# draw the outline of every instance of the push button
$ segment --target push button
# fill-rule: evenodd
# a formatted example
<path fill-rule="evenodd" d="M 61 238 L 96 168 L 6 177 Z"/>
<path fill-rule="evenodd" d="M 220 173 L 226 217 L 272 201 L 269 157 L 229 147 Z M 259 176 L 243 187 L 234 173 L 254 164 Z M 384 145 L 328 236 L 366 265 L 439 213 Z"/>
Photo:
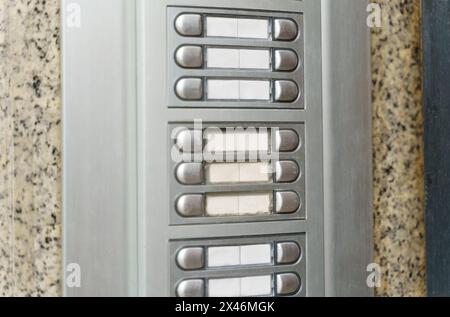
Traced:
<path fill-rule="evenodd" d="M 300 173 L 300 169 L 298 165 L 293 161 L 277 161 L 276 164 L 275 168 L 276 174 L 275 178 L 277 183 L 285 183 L 294 182 L 299 177 Z"/>
<path fill-rule="evenodd" d="M 292 295 L 298 292 L 300 288 L 300 282 L 299 278 L 296 274 L 292 273 L 285 273 L 281 274 L 278 274 L 276 278 L 276 283 L 277 295 Z"/>
<path fill-rule="evenodd" d="M 294 51 L 290 50 L 275 50 L 274 53 L 274 70 L 279 71 L 292 71 L 296 69 L 298 64 L 298 59 L 297 55 Z"/>
<path fill-rule="evenodd" d="M 298 32 L 298 28 L 296 23 L 294 21 L 287 19 L 275 19 L 274 22 L 274 39 L 280 41 L 290 41 L 294 40 L 297 36 Z"/>
<path fill-rule="evenodd" d="M 177 265 L 184 270 L 191 270 L 202 269 L 204 266 L 204 249 L 201 247 L 192 247 L 190 248 L 185 248 L 179 251 L 177 255 Z"/>
<path fill-rule="evenodd" d="M 278 152 L 290 152 L 294 151 L 298 148 L 300 144 L 300 140 L 298 134 L 293 130 L 278 130 L 275 134 L 275 150 Z"/>
<path fill-rule="evenodd" d="M 177 82 L 176 87 L 176 93 L 179 98 L 185 100 L 201 100 L 203 97 L 203 80 L 200 78 L 182 78 Z"/>
<path fill-rule="evenodd" d="M 296 262 L 299 260 L 301 252 L 300 248 L 298 244 L 294 242 L 280 242 L 282 243 L 277 243 L 276 248 L 276 260 L 277 264 L 291 264 Z"/>
<path fill-rule="evenodd" d="M 183 130 L 177 134 L 176 139 L 176 145 L 179 150 L 186 153 L 198 153 L 203 151 L 203 131 L 195 130 Z"/>
<path fill-rule="evenodd" d="M 180 14 L 182 15 L 178 16 L 175 22 L 175 27 L 177 31 L 180 35 L 187 36 L 198 36 L 202 35 L 203 24 L 201 15 L 197 14 Z"/>
<path fill-rule="evenodd" d="M 184 185 L 197 185 L 202 184 L 204 180 L 203 171 L 203 164 L 201 163 L 181 163 L 177 168 L 176 175 L 178 182 Z"/>
<path fill-rule="evenodd" d="M 176 292 L 178 297 L 204 297 L 205 293 L 205 285 L 204 280 L 200 279 L 192 279 L 190 280 L 185 280 L 179 283 L 178 287 Z"/>
<path fill-rule="evenodd" d="M 298 194 L 292 191 L 288 191 L 290 192 L 277 192 L 276 195 L 276 212 L 281 214 L 285 214 L 294 213 L 300 208 L 300 204 L 301 204 Z"/>
<path fill-rule="evenodd" d="M 189 46 L 185 45 L 187 46 L 182 46 L 177 49 L 175 56 L 176 61 L 178 65 L 184 68 L 201 68 L 203 64 L 203 50 L 201 46 Z"/>
<path fill-rule="evenodd" d="M 298 87 L 295 82 L 288 80 L 279 80 L 275 81 L 275 98 L 274 96 L 275 101 L 280 102 L 291 102 L 297 99 L 299 92 Z"/>
<path fill-rule="evenodd" d="M 184 195 L 179 198 L 176 205 L 177 212 L 184 217 L 199 217 L 204 215 L 205 211 L 205 202 L 204 195 L 200 194 L 192 194 L 188 195 Z"/>

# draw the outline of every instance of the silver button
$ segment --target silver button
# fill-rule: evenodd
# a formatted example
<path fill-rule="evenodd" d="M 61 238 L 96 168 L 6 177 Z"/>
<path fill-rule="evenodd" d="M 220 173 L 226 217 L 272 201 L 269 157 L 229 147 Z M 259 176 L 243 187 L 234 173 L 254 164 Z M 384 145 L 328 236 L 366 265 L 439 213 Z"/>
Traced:
<path fill-rule="evenodd" d="M 286 41 L 290 41 L 294 40 L 297 36 L 298 32 L 298 28 L 296 23 L 294 21 L 287 19 L 275 19 L 274 22 L 274 38 L 275 40 Z"/>
<path fill-rule="evenodd" d="M 299 291 L 300 287 L 300 280 L 298 276 L 296 274 L 292 273 L 284 273 L 282 274 L 278 274 L 276 279 L 277 285 L 277 295 L 291 295 L 295 294 Z"/>
<path fill-rule="evenodd" d="M 286 213 L 284 214 L 295 213 L 300 208 L 301 202 L 299 197 L 297 193 L 292 191 L 288 191 L 286 192 L 277 192 L 276 195 L 276 212 L 279 213 Z"/>
<path fill-rule="evenodd" d="M 275 101 L 282 102 L 291 102 L 297 99 L 298 95 L 299 95 L 299 91 L 298 87 L 295 82 L 288 80 L 279 80 L 275 81 Z"/>
<path fill-rule="evenodd" d="M 197 130 L 184 130 L 177 134 L 176 139 L 176 145 L 179 150 L 186 153 L 201 153 L 203 150 L 203 131 Z"/>
<path fill-rule="evenodd" d="M 204 215 L 205 209 L 204 195 L 200 194 L 191 194 L 189 195 L 184 195 L 179 198 L 176 205 L 177 212 L 184 217 L 199 217 Z"/>
<path fill-rule="evenodd" d="M 204 297 L 205 293 L 205 291 L 204 280 L 200 279 L 192 279 L 190 280 L 185 280 L 179 283 L 178 287 L 176 292 L 178 297 Z"/>
<path fill-rule="evenodd" d="M 292 71 L 296 69 L 298 64 L 298 59 L 297 55 L 294 51 L 290 50 L 275 50 L 274 55 L 274 69 L 278 71 Z"/>
<path fill-rule="evenodd" d="M 177 255 L 177 264 L 184 270 L 193 270 L 200 269 L 204 267 L 204 249 L 201 247 L 191 247 L 189 248 L 185 248 L 179 251 Z"/>
<path fill-rule="evenodd" d="M 182 15 L 178 16 L 175 22 L 175 27 L 177 31 L 180 35 L 187 36 L 198 36 L 202 35 L 203 24 L 201 15 L 197 14 L 180 14 Z"/>
<path fill-rule="evenodd" d="M 198 100 L 202 99 L 203 95 L 203 82 L 201 78 L 182 78 L 177 82 L 176 87 L 176 93 L 179 98 L 185 100 Z"/>
<path fill-rule="evenodd" d="M 290 152 L 294 151 L 298 148 L 300 144 L 300 140 L 298 134 L 293 130 L 278 130 L 275 134 L 275 150 L 278 152 Z"/>
<path fill-rule="evenodd" d="M 298 244 L 294 242 L 280 242 L 282 243 L 277 243 L 276 248 L 276 260 L 277 264 L 289 264 L 296 263 L 300 258 L 301 252 L 300 248 Z"/>
<path fill-rule="evenodd" d="M 186 185 L 198 185 L 203 183 L 203 164 L 201 163 L 182 163 L 177 167 L 176 174 L 177 179 L 179 183 Z"/>
<path fill-rule="evenodd" d="M 277 161 L 276 164 L 275 168 L 276 172 L 276 176 L 275 178 L 277 183 L 284 183 L 293 182 L 297 180 L 300 174 L 300 169 L 296 162 L 292 161 Z"/>
<path fill-rule="evenodd" d="M 175 56 L 176 61 L 181 67 L 188 68 L 198 68 L 202 67 L 203 63 L 203 50 L 201 46 L 182 46 L 177 49 Z"/>

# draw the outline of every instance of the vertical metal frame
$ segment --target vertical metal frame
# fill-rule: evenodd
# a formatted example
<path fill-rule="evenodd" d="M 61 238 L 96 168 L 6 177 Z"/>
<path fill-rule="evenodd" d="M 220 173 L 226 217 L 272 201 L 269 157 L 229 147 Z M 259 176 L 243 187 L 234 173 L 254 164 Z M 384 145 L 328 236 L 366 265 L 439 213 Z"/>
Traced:
<path fill-rule="evenodd" d="M 136 157 L 135 42 L 135 2 L 119 0 L 63 0 L 61 4 L 62 18 L 62 57 L 63 119 L 63 225 L 64 281 L 78 273 L 71 264 L 77 264 L 80 270 L 80 287 L 64 284 L 64 295 L 69 296 L 128 296 L 137 294 L 137 258 Z"/>
<path fill-rule="evenodd" d="M 372 263 L 373 246 L 372 235 L 372 158 L 370 44 L 370 30 L 367 25 L 367 2 L 350 0 L 322 0 L 323 75 L 324 143 L 324 179 L 325 229 L 325 287 L 327 296 L 373 296 L 373 289 L 369 288 L 366 281 L 368 276 L 367 266 Z"/>
<path fill-rule="evenodd" d="M 299 136 L 301 145 L 295 151 L 283 153 L 279 153 L 279 160 L 295 161 L 298 165 L 300 170 L 300 175 L 295 182 L 287 183 L 280 183 L 272 182 L 265 184 L 221 184 L 183 185 L 176 180 L 176 168 L 180 164 L 170 160 L 168 172 L 169 186 L 169 209 L 170 225 L 206 224 L 215 223 L 263 222 L 266 221 L 279 221 L 297 219 L 305 219 L 308 202 L 306 201 L 305 192 L 306 185 L 305 178 L 305 128 L 304 124 L 281 124 L 278 122 L 266 122 L 262 123 L 246 122 L 241 122 L 237 124 L 230 122 L 211 123 L 203 122 L 202 124 L 203 128 L 213 127 L 218 128 L 237 127 L 252 127 L 256 129 L 262 128 L 272 129 L 290 129 L 296 132 Z M 266 216 L 211 217 L 198 217 L 186 218 L 179 215 L 176 210 L 176 202 L 178 198 L 184 194 L 202 194 L 220 192 L 224 193 L 227 192 L 271 192 L 275 193 L 277 191 L 294 191 L 299 195 L 301 202 L 301 206 L 296 212 L 288 214 L 279 214 L 273 213 Z M 193 123 L 179 123 L 177 124 L 169 123 L 169 128 L 168 135 L 172 135 L 174 129 L 185 128 L 193 129 Z M 174 140 L 169 140 L 169 151 L 174 145 Z M 271 153 L 275 152 L 274 141 L 271 145 Z"/>

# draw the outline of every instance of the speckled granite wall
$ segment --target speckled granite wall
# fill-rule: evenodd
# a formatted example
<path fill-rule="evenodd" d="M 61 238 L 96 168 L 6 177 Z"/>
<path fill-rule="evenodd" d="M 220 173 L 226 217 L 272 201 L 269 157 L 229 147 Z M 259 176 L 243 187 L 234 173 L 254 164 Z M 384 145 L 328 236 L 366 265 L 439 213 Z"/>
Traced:
<path fill-rule="evenodd" d="M 55 296 L 61 294 L 61 251 L 60 244 L 61 236 L 60 219 L 61 201 L 60 192 L 61 162 L 60 158 L 61 136 L 59 29 L 59 0 L 0 0 L 0 208 L 0 296 Z"/>
<path fill-rule="evenodd" d="M 59 0 L 0 0 L 0 229 L 0 296 L 57 296 L 61 294 L 61 277 L 60 176 L 61 125 L 59 47 Z M 380 296 L 425 295 L 424 271 L 423 178 L 421 93 L 420 89 L 419 14 L 419 0 L 382 0 L 386 26 L 373 32 L 374 139 L 375 260 L 383 266 L 382 287 L 376 291 Z"/>
<path fill-rule="evenodd" d="M 374 172 L 374 223 L 375 261 L 382 266 L 382 286 L 376 293 L 381 296 L 426 296 L 425 274 L 424 205 L 423 160 L 423 131 L 421 73 L 420 26 L 420 0 L 383 0 L 377 2 L 382 4 L 384 21 L 382 28 L 374 29 L 372 40 L 373 86 Z"/>

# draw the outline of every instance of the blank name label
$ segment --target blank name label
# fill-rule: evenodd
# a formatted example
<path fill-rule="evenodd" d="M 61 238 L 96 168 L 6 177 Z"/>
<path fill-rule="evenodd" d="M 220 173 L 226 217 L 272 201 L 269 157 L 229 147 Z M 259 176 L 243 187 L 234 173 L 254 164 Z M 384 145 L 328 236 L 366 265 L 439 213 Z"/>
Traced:
<path fill-rule="evenodd" d="M 270 162 L 263 162 L 259 163 L 217 163 L 207 164 L 205 168 L 206 180 L 207 184 L 250 183 L 269 183 L 272 179 L 272 175 L 270 172 Z"/>
<path fill-rule="evenodd" d="M 206 194 L 206 215 L 210 217 L 214 217 L 256 215 L 269 215 L 272 211 L 272 206 L 273 194 L 270 192 L 266 193 L 253 193 L 219 194 Z"/>
<path fill-rule="evenodd" d="M 238 129 L 229 131 L 217 129 L 206 130 L 204 134 L 204 138 L 206 141 L 205 152 L 209 153 L 232 152 L 259 152 L 268 153 L 270 149 L 270 144 L 271 134 L 268 129 L 253 129 L 250 128 L 246 129 Z"/>
<path fill-rule="evenodd" d="M 270 53 L 268 49 L 243 49 L 207 48 L 207 67 L 210 68 L 249 69 L 270 69 Z"/>
<path fill-rule="evenodd" d="M 211 279 L 210 278 L 208 288 L 209 290 L 209 297 L 235 297 L 264 296 L 268 296 L 272 294 L 272 275 L 266 275 L 264 276 L 243 277 L 239 278 Z"/>
<path fill-rule="evenodd" d="M 250 19 L 242 18 L 220 17 L 206 17 L 206 37 L 223 37 L 238 38 L 261 39 L 269 39 L 269 21 L 266 19 Z"/>
<path fill-rule="evenodd" d="M 260 244 L 258 245 L 232 246 L 208 247 L 208 267 L 224 267 L 235 266 L 258 265 L 272 264 L 272 244 Z"/>
<path fill-rule="evenodd" d="M 210 79 L 207 82 L 207 100 L 257 100 L 266 101 L 270 100 L 270 80 L 232 80 Z"/>

